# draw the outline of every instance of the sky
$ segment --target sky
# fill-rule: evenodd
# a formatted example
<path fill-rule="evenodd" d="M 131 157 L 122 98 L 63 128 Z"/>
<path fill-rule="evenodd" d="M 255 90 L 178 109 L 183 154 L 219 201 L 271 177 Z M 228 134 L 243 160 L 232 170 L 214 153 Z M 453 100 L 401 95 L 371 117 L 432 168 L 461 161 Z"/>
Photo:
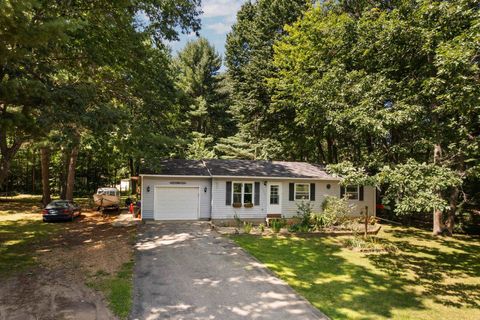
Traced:
<path fill-rule="evenodd" d="M 202 0 L 202 9 L 203 13 L 200 17 L 202 22 L 202 28 L 200 31 L 200 35 L 208 39 L 210 43 L 214 45 L 215 49 L 224 57 L 225 49 L 226 34 L 231 30 L 231 26 L 235 21 L 237 12 L 246 0 Z M 180 34 L 180 41 L 170 42 L 170 46 L 175 54 L 184 47 L 187 42 L 196 38 L 196 34 Z"/>

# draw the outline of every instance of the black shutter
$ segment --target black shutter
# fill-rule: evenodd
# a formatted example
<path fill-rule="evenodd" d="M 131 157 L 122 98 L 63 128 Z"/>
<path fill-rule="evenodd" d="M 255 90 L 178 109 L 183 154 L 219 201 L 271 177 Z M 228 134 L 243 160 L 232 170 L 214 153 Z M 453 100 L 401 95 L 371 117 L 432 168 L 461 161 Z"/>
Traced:
<path fill-rule="evenodd" d="M 225 202 L 227 206 L 229 206 L 231 205 L 232 191 L 232 183 L 231 181 L 227 181 L 226 184 L 226 202 Z"/>
<path fill-rule="evenodd" d="M 340 186 L 340 198 L 343 198 L 345 194 L 345 188 L 344 186 Z"/>
<path fill-rule="evenodd" d="M 260 203 L 260 182 L 255 182 L 254 201 L 254 205 L 257 205 L 257 207 Z"/>
<path fill-rule="evenodd" d="M 289 201 L 294 201 L 294 191 L 295 193 L 294 189 L 295 187 L 294 183 L 289 183 Z"/>
<path fill-rule="evenodd" d="M 315 201 L 315 183 L 311 183 L 310 186 L 310 201 Z"/>
<path fill-rule="evenodd" d="M 362 201 L 364 200 L 364 186 L 360 186 L 359 189 L 359 200 Z"/>

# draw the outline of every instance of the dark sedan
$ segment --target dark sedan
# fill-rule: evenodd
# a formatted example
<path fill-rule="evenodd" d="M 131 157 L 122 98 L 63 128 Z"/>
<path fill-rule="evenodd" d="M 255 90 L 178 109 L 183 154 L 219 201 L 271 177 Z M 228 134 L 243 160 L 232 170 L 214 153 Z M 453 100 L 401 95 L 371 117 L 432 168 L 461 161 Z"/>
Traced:
<path fill-rule="evenodd" d="M 69 221 L 73 221 L 75 217 L 79 216 L 81 213 L 81 209 L 78 205 L 71 201 L 63 200 L 57 200 L 49 203 L 42 212 L 43 214 L 43 221 L 59 221 L 59 220 L 63 221 L 67 220 Z"/>

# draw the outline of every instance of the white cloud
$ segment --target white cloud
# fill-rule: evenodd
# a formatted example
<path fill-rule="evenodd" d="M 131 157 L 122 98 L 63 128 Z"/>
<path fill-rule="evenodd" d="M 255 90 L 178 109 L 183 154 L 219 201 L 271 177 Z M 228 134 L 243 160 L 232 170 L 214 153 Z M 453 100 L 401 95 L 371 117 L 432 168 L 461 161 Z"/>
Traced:
<path fill-rule="evenodd" d="M 225 34 L 229 32 L 231 28 L 231 24 L 229 24 L 221 22 L 219 22 L 215 23 L 209 24 L 204 27 L 207 29 L 212 30 L 217 34 Z"/>
<path fill-rule="evenodd" d="M 220 17 L 235 16 L 237 12 L 240 8 L 244 0 L 203 0 L 202 3 L 203 17 L 207 18 Z"/>

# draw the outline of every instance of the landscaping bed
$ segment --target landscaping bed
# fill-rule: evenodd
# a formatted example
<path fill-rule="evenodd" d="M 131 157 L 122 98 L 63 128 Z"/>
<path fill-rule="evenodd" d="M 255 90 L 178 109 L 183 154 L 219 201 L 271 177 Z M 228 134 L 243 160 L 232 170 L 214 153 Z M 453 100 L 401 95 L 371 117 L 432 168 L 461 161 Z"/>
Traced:
<path fill-rule="evenodd" d="M 271 228 L 264 226 L 263 229 L 259 226 L 254 226 L 252 225 L 251 229 L 247 232 L 244 227 L 240 225 L 236 227 L 218 226 L 212 223 L 211 225 L 214 230 L 223 235 L 249 234 L 253 235 L 262 236 L 267 236 L 275 234 L 285 235 L 306 236 L 316 237 L 337 236 L 351 236 L 359 234 L 358 230 L 362 230 L 365 226 L 361 224 L 358 224 L 358 228 L 350 229 L 341 226 L 328 228 L 327 229 L 308 231 L 310 232 L 293 232 L 288 230 L 288 228 L 281 228 L 278 232 L 274 232 Z M 376 224 L 372 225 L 368 225 L 367 234 L 371 235 L 375 235 L 379 232 L 381 228 L 381 224 Z"/>

